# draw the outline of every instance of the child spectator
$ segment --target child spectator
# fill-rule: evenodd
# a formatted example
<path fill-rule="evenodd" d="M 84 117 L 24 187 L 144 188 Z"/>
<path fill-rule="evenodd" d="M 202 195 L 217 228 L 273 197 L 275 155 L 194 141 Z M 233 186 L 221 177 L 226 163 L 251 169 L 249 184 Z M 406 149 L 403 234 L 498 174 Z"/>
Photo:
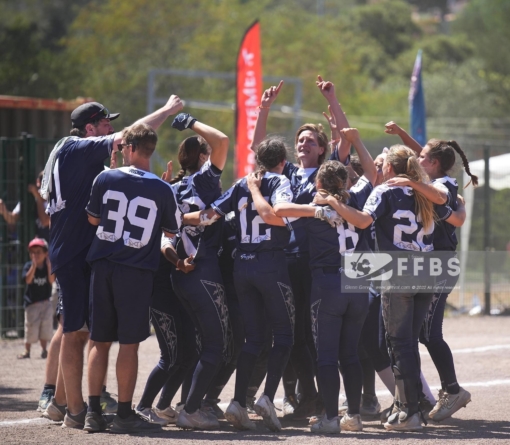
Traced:
<path fill-rule="evenodd" d="M 24 266 L 22 274 L 22 278 L 27 284 L 24 296 L 25 318 L 25 352 L 17 357 L 20 359 L 30 358 L 30 352 L 31 344 L 36 343 L 39 339 L 42 349 L 41 358 L 47 358 L 47 343 L 51 340 L 53 333 L 53 307 L 50 301 L 52 290 L 52 285 L 55 279 L 51 272 L 51 265 L 48 256 L 48 244 L 44 239 L 36 238 L 29 243 L 28 248 L 31 261 L 27 262 Z"/>

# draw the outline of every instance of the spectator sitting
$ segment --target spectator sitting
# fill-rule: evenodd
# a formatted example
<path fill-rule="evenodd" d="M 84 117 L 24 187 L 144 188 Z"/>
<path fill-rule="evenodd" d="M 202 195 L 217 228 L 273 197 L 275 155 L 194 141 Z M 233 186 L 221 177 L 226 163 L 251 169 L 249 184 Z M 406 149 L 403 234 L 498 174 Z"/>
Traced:
<path fill-rule="evenodd" d="M 42 349 L 41 358 L 47 358 L 47 342 L 50 341 L 53 335 L 53 307 L 50 301 L 52 290 L 52 285 L 55 279 L 51 272 L 51 265 L 48 256 L 48 244 L 44 239 L 36 238 L 29 243 L 28 248 L 31 260 L 24 265 L 22 276 L 27 285 L 24 296 L 25 318 L 25 352 L 17 357 L 20 359 L 30 358 L 30 352 L 31 344 L 36 343 L 39 339 Z"/>

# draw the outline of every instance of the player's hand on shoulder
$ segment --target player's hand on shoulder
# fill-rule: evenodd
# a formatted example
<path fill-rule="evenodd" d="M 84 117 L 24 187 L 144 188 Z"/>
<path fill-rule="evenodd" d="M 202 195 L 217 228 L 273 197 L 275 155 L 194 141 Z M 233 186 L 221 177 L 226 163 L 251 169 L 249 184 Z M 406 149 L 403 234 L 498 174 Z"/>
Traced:
<path fill-rule="evenodd" d="M 321 205 L 325 205 L 329 204 L 330 200 L 335 197 L 333 197 L 326 192 L 322 190 L 318 190 L 314 197 L 313 202 L 314 204 Z"/>
<path fill-rule="evenodd" d="M 414 182 L 407 178 L 401 177 L 393 177 L 385 182 L 386 185 L 391 187 L 392 186 L 402 187 L 403 186 L 412 186 Z"/>
<path fill-rule="evenodd" d="M 247 183 L 248 187 L 250 190 L 254 188 L 260 189 L 262 179 L 262 175 L 258 172 L 251 172 L 247 177 Z"/>

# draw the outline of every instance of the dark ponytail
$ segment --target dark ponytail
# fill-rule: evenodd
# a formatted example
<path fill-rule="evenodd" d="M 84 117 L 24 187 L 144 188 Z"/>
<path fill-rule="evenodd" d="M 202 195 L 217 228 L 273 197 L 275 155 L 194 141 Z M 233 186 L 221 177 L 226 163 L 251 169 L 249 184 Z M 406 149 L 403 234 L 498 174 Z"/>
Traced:
<path fill-rule="evenodd" d="M 455 166 L 455 152 L 457 152 L 461 158 L 465 171 L 469 175 L 474 186 L 478 186 L 478 177 L 470 173 L 469 164 L 467 158 L 457 142 L 453 140 L 447 141 L 435 139 L 431 139 L 426 143 L 429 148 L 428 157 L 433 160 L 436 159 L 439 163 L 442 175 L 445 175 Z M 465 186 L 469 185 L 469 183 Z"/>
<path fill-rule="evenodd" d="M 181 169 L 175 178 L 170 181 L 170 185 L 176 183 L 182 180 L 186 176 L 186 172 L 194 172 L 198 170 L 198 167 L 200 154 L 208 154 L 208 144 L 201 136 L 191 136 L 181 142 L 178 152 L 178 161 L 181 167 Z"/>

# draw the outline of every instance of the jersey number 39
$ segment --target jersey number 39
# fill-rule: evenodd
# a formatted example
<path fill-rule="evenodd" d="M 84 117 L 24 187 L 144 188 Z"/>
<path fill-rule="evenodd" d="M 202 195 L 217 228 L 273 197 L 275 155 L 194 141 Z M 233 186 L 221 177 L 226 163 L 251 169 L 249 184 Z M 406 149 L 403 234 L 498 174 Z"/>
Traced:
<path fill-rule="evenodd" d="M 157 205 L 153 200 L 145 198 L 139 196 L 129 201 L 123 192 L 108 190 L 103 196 L 103 204 L 105 204 L 110 200 L 118 201 L 119 205 L 117 211 L 109 210 L 107 215 L 108 219 L 115 222 L 114 232 L 108 232 L 104 230 L 104 226 L 99 225 L 96 234 L 101 239 L 107 241 L 114 242 L 121 238 L 124 240 L 124 245 L 138 249 L 143 247 L 149 243 L 153 230 L 157 213 Z M 124 229 L 126 216 L 130 225 L 142 228 L 143 230 L 142 235 L 140 239 L 132 238 L 130 232 Z M 146 219 L 136 216 L 137 211 L 140 206 L 150 210 Z"/>

